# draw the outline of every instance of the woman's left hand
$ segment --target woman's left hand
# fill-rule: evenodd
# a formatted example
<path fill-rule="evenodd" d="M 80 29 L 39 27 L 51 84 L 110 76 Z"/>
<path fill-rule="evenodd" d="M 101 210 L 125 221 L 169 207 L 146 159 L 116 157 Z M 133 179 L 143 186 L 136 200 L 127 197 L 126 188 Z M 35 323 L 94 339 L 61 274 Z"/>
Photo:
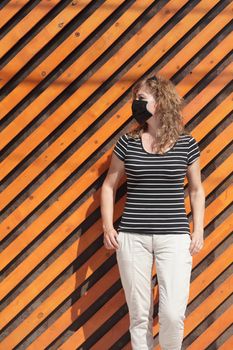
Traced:
<path fill-rule="evenodd" d="M 190 250 L 190 254 L 193 255 L 197 254 L 203 247 L 204 246 L 204 242 L 203 231 L 193 231 L 192 235 L 191 236 L 192 241 L 191 242 L 189 250 Z"/>

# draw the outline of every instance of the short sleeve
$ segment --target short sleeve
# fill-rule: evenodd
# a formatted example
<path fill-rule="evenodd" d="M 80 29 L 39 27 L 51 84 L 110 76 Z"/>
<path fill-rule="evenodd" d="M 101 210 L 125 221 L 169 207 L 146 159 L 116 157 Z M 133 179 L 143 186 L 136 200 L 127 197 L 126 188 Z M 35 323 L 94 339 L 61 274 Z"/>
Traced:
<path fill-rule="evenodd" d="M 199 146 L 195 138 L 191 136 L 190 140 L 189 141 L 188 151 L 187 160 L 187 164 L 189 165 L 193 163 L 200 155 L 200 151 Z"/>
<path fill-rule="evenodd" d="M 128 138 L 126 134 L 124 134 L 120 136 L 115 145 L 113 151 L 123 162 L 125 159 L 126 154 L 127 150 Z"/>

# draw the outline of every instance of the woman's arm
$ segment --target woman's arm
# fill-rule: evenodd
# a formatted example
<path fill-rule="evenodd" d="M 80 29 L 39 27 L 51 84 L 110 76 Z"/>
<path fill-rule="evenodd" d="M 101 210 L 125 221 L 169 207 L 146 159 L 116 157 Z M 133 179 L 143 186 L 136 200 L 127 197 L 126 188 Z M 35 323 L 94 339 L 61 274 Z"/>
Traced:
<path fill-rule="evenodd" d="M 188 185 L 188 189 L 191 209 L 192 213 L 193 223 L 192 244 L 190 248 L 193 254 L 197 253 L 203 246 L 204 242 L 204 224 L 205 202 L 205 195 L 204 188 L 201 181 L 200 161 L 198 160 L 201 158 L 196 158 L 198 159 L 188 166 L 187 173 Z"/>
<path fill-rule="evenodd" d="M 115 238 L 117 237 L 117 233 L 113 225 L 113 219 L 115 199 L 116 192 L 118 184 L 120 179 L 124 173 L 124 162 L 117 157 L 113 152 L 112 157 L 108 172 L 102 186 L 101 191 L 101 209 L 102 225 L 104 232 L 104 239 L 105 247 L 109 249 L 114 249 L 119 247 Z"/>

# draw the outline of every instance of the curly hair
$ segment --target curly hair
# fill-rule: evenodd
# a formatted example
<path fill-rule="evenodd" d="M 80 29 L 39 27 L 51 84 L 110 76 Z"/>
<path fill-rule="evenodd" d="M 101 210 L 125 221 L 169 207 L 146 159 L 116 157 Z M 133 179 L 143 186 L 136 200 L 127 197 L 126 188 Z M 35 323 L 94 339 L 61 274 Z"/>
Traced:
<path fill-rule="evenodd" d="M 137 93 L 142 86 L 146 91 L 152 94 L 157 104 L 156 109 L 156 115 L 159 119 L 159 125 L 161 126 L 159 130 L 157 142 L 152 145 L 153 149 L 156 145 L 157 153 L 163 153 L 163 150 L 167 144 L 173 144 L 176 142 L 180 135 L 186 134 L 190 135 L 188 131 L 185 128 L 183 121 L 183 117 L 181 111 L 185 105 L 185 101 L 177 92 L 173 83 L 169 80 L 159 75 L 154 76 L 139 80 L 136 84 L 134 84 L 131 91 L 133 100 L 137 97 Z M 148 125 L 146 121 L 143 125 L 140 125 L 126 133 L 130 136 L 134 138 L 140 138 L 142 132 L 148 130 Z"/>

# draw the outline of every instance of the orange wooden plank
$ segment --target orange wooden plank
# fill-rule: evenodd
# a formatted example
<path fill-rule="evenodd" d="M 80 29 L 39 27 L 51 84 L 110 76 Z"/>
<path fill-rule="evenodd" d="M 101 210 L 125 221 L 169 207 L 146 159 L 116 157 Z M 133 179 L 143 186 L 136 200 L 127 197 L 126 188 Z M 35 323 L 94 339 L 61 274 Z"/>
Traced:
<path fill-rule="evenodd" d="M 231 337 L 227 339 L 224 343 L 225 344 L 223 344 L 217 349 L 220 350 L 232 350 L 233 346 L 233 336 L 231 336 Z"/>
<path fill-rule="evenodd" d="M 71 76 L 72 81 L 79 76 L 109 47 L 114 43 L 129 26 L 142 13 L 138 11 L 138 1 L 122 15 L 121 19 L 118 19 L 118 27 L 114 23 L 104 35 L 98 40 L 66 70 L 59 77 L 54 83 L 50 86 L 27 107 L 23 111 L 16 119 L 5 128 L 1 134 L 0 147 L 3 147 L 27 125 L 36 117 L 34 116 L 41 111 L 63 91 L 70 82 L 69 78 L 66 85 L 67 77 Z M 158 19 L 158 24 L 155 17 L 148 22 L 144 31 L 140 31 L 139 35 L 136 34 L 109 60 L 82 86 L 69 98 L 66 101 L 65 105 L 74 98 L 74 95 L 78 95 L 79 97 L 71 109 L 78 108 L 77 101 L 80 105 L 106 80 L 124 63 L 135 53 L 136 49 L 141 47 L 153 34 L 169 20 L 172 16 L 187 0 L 181 0 L 179 6 L 172 8 L 167 15 L 162 17 L 161 13 L 157 15 Z M 66 112 L 63 117 L 56 118 L 57 122 L 53 121 L 49 129 L 54 128 L 59 119 L 59 125 L 67 116 L 67 107 Z M 146 0 L 143 2 L 144 6 L 140 10 L 146 9 L 152 2 L 152 0 Z M 101 18 L 100 24 L 103 21 L 101 13 L 97 17 Z M 17 125 L 18 131 L 14 131 Z M 80 89 L 84 91 L 78 93 Z M 63 107 L 61 105 L 58 110 Z M 106 103 L 103 105 L 106 107 Z"/>
<path fill-rule="evenodd" d="M 30 59 L 34 56 L 67 25 L 79 13 L 92 1 L 90 0 L 83 2 L 71 2 L 52 20 L 48 24 L 45 28 L 44 28 L 35 36 L 5 65 L 2 76 L 3 80 L 5 84 L 14 76 L 15 72 L 18 72 L 23 67 L 25 63 L 30 61 Z M 40 72 L 40 79 L 42 78 L 41 71 Z M 47 68 L 46 70 L 46 76 L 47 74 Z M 36 80 L 34 83 L 38 83 Z M 52 68 L 54 68 L 54 63 Z M 40 3 L 38 6 L 40 7 Z M 62 26 L 60 25 L 62 22 Z M 59 45 L 58 48 L 59 51 Z"/>
<path fill-rule="evenodd" d="M 192 350 L 207 349 L 227 328 L 231 326 L 232 322 L 232 320 L 233 306 L 231 306 L 211 324 L 209 326 L 187 349 L 188 350 Z"/>
<path fill-rule="evenodd" d="M 191 313 L 187 319 L 185 336 L 191 332 L 194 329 L 210 314 L 219 306 L 220 306 L 223 301 L 232 293 L 232 286 L 233 276 L 229 276 L 221 285 L 215 289 L 211 295 L 207 298 Z M 201 273 L 195 280 L 192 284 L 200 295 L 200 290 L 197 285 L 205 284 L 204 280 L 205 278 Z M 208 279 L 209 266 L 205 270 L 204 274 Z M 228 251 L 228 249 L 220 256 L 223 257 L 226 252 L 230 251 L 232 247 L 230 247 Z M 222 294 L 223 293 L 227 296 L 222 299 L 220 295 Z M 222 292 L 225 287 L 228 291 Z M 192 287 L 191 289 L 191 295 L 193 292 Z M 219 258 L 216 259 L 220 262 Z"/>
<path fill-rule="evenodd" d="M 227 56 L 230 51 L 228 48 L 233 39 L 233 33 L 231 33 L 227 36 L 208 54 L 192 69 L 192 74 L 187 74 L 186 76 L 182 81 L 182 85 L 178 85 L 177 91 L 183 96 L 190 88 L 198 84 L 209 72 L 211 70 L 225 57 Z M 199 51 L 200 47 L 200 43 L 204 45 L 208 42 L 207 38 L 209 34 L 208 27 L 210 27 L 210 24 L 206 27 L 187 45 L 189 49 L 185 51 L 187 62 Z M 184 58 L 181 58 L 184 54 L 182 50 L 162 68 L 160 72 L 161 75 L 167 76 L 167 71 L 173 72 L 174 74 L 181 69 L 182 65 L 180 62 L 183 62 Z M 226 23 L 222 20 L 225 18 L 225 14 L 221 17 L 217 16 L 211 23 L 211 27 L 216 29 L 216 23 L 223 21 L 223 28 Z M 186 118 L 188 118 L 188 114 L 187 112 Z M 206 89 L 208 93 L 208 86 Z M 213 36 L 217 33 L 215 32 Z M 192 100 L 195 101 L 195 99 Z"/>
<path fill-rule="evenodd" d="M 0 16 L 1 27 L 3 27 L 15 14 L 22 9 L 24 5 L 30 1 L 28 0 L 11 0 L 1 9 Z"/>
<path fill-rule="evenodd" d="M 91 15 L 64 41 L 47 57 L 23 80 L 7 95 L 1 103 L 2 105 L 2 111 L 0 118 L 2 118 L 12 109 L 39 84 L 45 77 L 40 73 L 45 71 L 47 76 L 67 57 L 109 16 L 119 7 L 124 0 L 107 0 Z M 69 7 L 67 7 L 52 21 L 36 36 L 31 41 L 25 48 L 20 51 L 16 57 L 9 62 L 4 68 L 3 74 L 7 77 L 11 74 L 7 72 L 15 72 L 20 70 L 27 59 L 28 61 L 37 53 L 60 31 L 64 29 L 65 24 L 69 23 L 78 13 L 82 11 L 84 7 L 88 5 L 92 0 L 87 1 L 81 6 L 78 1 L 74 7 L 71 2 Z M 59 82 L 60 87 L 63 89 L 69 85 L 73 80 L 73 76 L 68 74 L 65 80 Z M 92 62 L 87 59 L 85 63 L 90 65 Z M 65 23 L 62 27 L 58 23 Z M 99 51 L 95 51 L 96 56 Z M 78 32 L 80 36 L 76 36 Z"/>
<path fill-rule="evenodd" d="M 31 344 L 24 350 L 36 350 L 41 347 L 42 348 L 46 348 L 46 344 L 50 344 L 52 341 L 52 339 L 56 339 L 57 335 L 62 333 L 65 329 L 64 325 L 66 326 L 70 324 L 70 314 L 73 313 L 73 307 L 77 310 L 81 309 L 80 308 L 80 302 L 78 302 L 71 308 L 60 318 L 52 325 L 55 327 L 50 327 L 40 336 Z M 127 331 L 127 326 L 129 323 L 129 318 L 127 314 L 116 324 L 111 328 L 111 331 L 106 333 L 108 335 L 107 337 L 103 336 L 100 338 L 105 340 L 102 343 L 96 342 L 97 347 L 96 348 L 97 350 L 102 349 L 110 349 L 109 344 L 114 344 L 119 338 L 122 335 Z M 113 311 L 116 306 L 119 308 L 125 304 L 124 296 L 122 296 L 123 290 L 121 290 L 117 294 L 112 301 L 111 306 L 109 303 L 107 308 L 112 307 Z M 108 314 L 105 316 L 109 316 L 110 313 L 108 309 Z M 106 312 L 103 309 L 102 312 Z M 111 270 L 112 274 L 114 272 Z"/>
<path fill-rule="evenodd" d="M 35 25 L 53 9 L 59 2 L 59 0 L 52 0 L 48 2 L 47 0 L 41 0 L 39 4 L 32 9 L 18 24 L 14 26 L 12 30 L 1 40 L 0 47 L 0 51 L 3 55 L 7 53 L 15 44 L 17 42 Z M 4 82 L 6 81 L 4 75 L 0 77 L 2 78 Z M 13 72 L 15 73 L 15 71 L 13 68 Z M 0 86 L 3 87 L 2 83 Z"/>
<path fill-rule="evenodd" d="M 125 333 L 129 331 L 130 320 L 129 319 L 129 315 L 128 313 L 120 319 L 115 325 L 113 325 L 111 329 L 103 334 L 101 338 L 94 344 L 89 348 L 92 350 L 107 349 L 111 349 L 112 344 L 116 344 L 120 337 L 124 335 Z M 123 348 L 119 345 L 119 349 L 123 349 Z M 130 345 L 130 350 L 132 350 L 132 348 Z"/>
<path fill-rule="evenodd" d="M 34 329 L 36 325 L 42 321 L 48 316 L 55 305 L 59 305 L 61 300 L 61 294 L 64 298 L 65 295 L 69 296 L 70 290 L 76 286 L 81 282 L 81 278 L 79 276 L 83 279 L 91 275 L 96 268 L 101 266 L 106 258 L 106 254 L 103 251 L 102 247 L 95 255 L 96 260 L 92 270 L 86 263 L 77 271 L 71 276 L 48 297 L 45 302 L 41 303 L 38 308 L 31 313 L 30 318 L 26 319 L 6 337 L 4 339 L 0 344 L 4 350 L 13 349 L 30 331 Z M 96 284 L 81 298 L 80 298 L 77 306 L 73 306 L 75 311 L 70 310 L 67 316 L 70 322 L 72 313 L 73 311 L 73 318 L 80 315 L 80 310 L 83 312 L 91 306 L 94 300 L 102 295 L 102 292 L 104 292 L 118 280 L 119 276 L 117 272 L 117 266 L 115 265 L 111 271 L 113 273 L 108 273 L 98 280 Z M 5 321 L 3 318 L 0 322 Z M 47 301 L 49 301 L 49 305 L 47 305 Z M 41 318 L 37 316 L 41 314 Z M 122 294 L 120 291 L 119 295 Z"/>
<path fill-rule="evenodd" d="M 124 346 L 122 350 L 132 350 L 131 344 L 129 342 L 128 344 Z"/>

